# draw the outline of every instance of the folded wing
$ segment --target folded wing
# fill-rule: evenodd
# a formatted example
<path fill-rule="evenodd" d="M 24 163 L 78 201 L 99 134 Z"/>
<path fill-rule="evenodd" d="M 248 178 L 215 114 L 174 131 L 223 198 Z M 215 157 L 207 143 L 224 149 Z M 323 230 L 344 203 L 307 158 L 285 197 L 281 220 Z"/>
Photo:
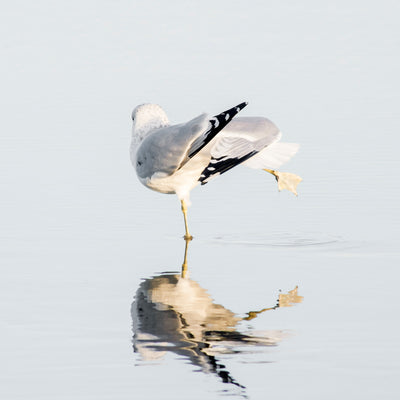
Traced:
<path fill-rule="evenodd" d="M 216 135 L 230 123 L 234 116 L 248 104 L 244 102 L 211 118 L 207 114 L 203 114 L 184 124 L 175 125 L 162 128 L 152 133 L 145 138 L 140 146 L 141 151 L 137 153 L 136 168 L 138 175 L 142 178 L 147 178 L 152 176 L 157 173 L 158 175 L 169 176 L 181 168 L 210 142 L 214 139 Z"/>

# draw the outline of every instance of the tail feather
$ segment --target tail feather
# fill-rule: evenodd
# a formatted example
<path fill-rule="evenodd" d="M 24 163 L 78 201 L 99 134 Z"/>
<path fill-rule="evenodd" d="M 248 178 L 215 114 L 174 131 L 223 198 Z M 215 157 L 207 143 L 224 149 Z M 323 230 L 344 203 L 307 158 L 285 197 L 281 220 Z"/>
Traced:
<path fill-rule="evenodd" d="M 288 161 L 296 154 L 299 148 L 299 145 L 294 143 L 289 143 L 275 142 L 265 148 L 247 160 L 242 163 L 249 168 L 258 169 L 270 169 L 275 170 Z"/>

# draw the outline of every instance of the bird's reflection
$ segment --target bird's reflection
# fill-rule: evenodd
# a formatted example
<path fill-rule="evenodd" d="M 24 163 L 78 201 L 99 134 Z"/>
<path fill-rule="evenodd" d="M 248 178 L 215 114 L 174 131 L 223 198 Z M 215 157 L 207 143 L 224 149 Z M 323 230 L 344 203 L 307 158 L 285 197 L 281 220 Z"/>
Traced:
<path fill-rule="evenodd" d="M 277 304 L 257 311 L 249 311 L 246 316 L 241 317 L 220 305 L 214 303 L 208 292 L 196 282 L 188 277 L 187 266 L 188 240 L 187 240 L 181 273 L 165 273 L 145 280 L 140 284 L 131 308 L 134 335 L 133 337 L 134 351 L 140 353 L 143 360 L 156 360 L 161 358 L 168 352 L 172 352 L 186 359 L 204 372 L 217 374 L 226 383 L 230 383 L 239 387 L 245 388 L 233 378 L 225 366 L 217 360 L 218 355 L 242 353 L 249 346 L 274 346 L 281 338 L 280 332 L 256 335 L 249 332 L 240 332 L 238 327 L 239 321 L 248 321 L 266 311 L 289 306 L 302 301 L 302 297 L 297 295 L 297 287 L 286 294 L 280 293 L 277 299 Z"/>

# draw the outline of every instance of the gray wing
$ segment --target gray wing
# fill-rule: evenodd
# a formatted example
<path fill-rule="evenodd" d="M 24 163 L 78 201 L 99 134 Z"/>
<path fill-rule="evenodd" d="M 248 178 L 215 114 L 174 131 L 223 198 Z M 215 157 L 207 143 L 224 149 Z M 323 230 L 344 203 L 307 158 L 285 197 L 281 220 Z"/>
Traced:
<path fill-rule="evenodd" d="M 167 176 L 171 175 L 178 169 L 186 158 L 191 144 L 200 136 L 206 132 L 209 125 L 209 115 L 203 114 L 186 123 L 162 128 L 152 133 L 144 139 L 137 151 L 136 158 L 136 166 L 137 174 L 142 178 L 150 177 L 156 173 L 161 173 Z"/>
<path fill-rule="evenodd" d="M 260 117 L 244 117 L 237 118 L 230 123 L 217 138 L 214 145 L 211 150 L 211 159 L 209 165 L 203 170 L 199 180 L 203 185 L 213 178 L 225 172 L 249 159 L 271 144 L 279 140 L 281 136 L 281 132 L 276 125 L 266 118 Z"/>
<path fill-rule="evenodd" d="M 202 149 L 220 132 L 230 123 L 234 116 L 244 108 L 248 103 L 244 102 L 211 118 L 211 120 L 207 114 L 203 114 L 186 123 L 167 127 L 157 130 L 144 139 L 138 150 L 136 157 L 136 168 L 138 175 L 142 178 L 150 177 L 157 172 L 169 176 L 182 167 Z"/>

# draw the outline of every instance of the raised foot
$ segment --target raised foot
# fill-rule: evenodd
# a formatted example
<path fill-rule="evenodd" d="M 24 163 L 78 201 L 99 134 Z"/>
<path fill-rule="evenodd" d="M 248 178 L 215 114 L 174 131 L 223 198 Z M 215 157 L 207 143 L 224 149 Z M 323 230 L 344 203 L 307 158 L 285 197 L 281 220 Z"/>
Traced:
<path fill-rule="evenodd" d="M 276 179 L 278 183 L 278 190 L 280 191 L 285 189 L 291 192 L 297 196 L 297 188 L 298 184 L 303 180 L 300 176 L 290 173 L 282 172 L 266 169 L 264 169 L 265 171 L 270 173 L 275 176 Z"/>

